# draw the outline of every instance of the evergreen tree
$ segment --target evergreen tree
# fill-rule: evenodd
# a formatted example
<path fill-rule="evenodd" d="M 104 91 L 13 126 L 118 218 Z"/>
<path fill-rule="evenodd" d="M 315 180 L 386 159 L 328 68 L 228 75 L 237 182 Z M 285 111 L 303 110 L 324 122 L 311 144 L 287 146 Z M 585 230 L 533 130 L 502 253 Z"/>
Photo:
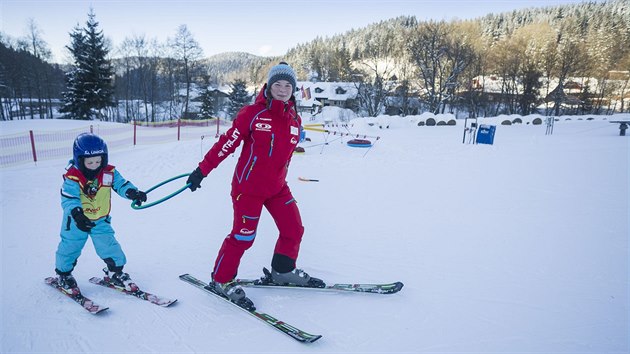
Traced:
<path fill-rule="evenodd" d="M 100 23 L 96 22 L 94 13 L 90 11 L 85 28 L 75 27 L 71 35 L 71 44 L 68 48 L 74 58 L 73 69 L 67 75 L 67 90 L 63 95 L 63 105 L 59 112 L 66 113 L 67 118 L 84 120 L 99 119 L 104 118 L 104 109 L 114 106 L 112 78 L 114 74 L 111 62 L 107 59 L 108 51 L 105 44 L 103 33 L 97 28 Z"/>
<path fill-rule="evenodd" d="M 59 111 L 62 113 L 66 113 L 66 117 L 74 119 L 88 119 L 89 115 L 89 108 L 81 102 L 84 90 L 79 77 L 79 70 L 77 66 L 74 70 L 69 71 L 66 75 L 66 80 L 67 90 L 62 93 L 62 100 L 63 104 Z M 75 59 L 75 65 L 78 61 L 78 59 L 84 56 L 85 37 L 82 29 L 76 26 L 70 34 L 71 38 L 71 42 L 70 47 L 66 47 L 72 54 Z"/>
<path fill-rule="evenodd" d="M 237 79 L 229 85 L 232 87 L 229 96 L 230 103 L 228 111 L 229 116 L 234 119 L 239 110 L 250 102 L 250 97 L 246 89 L 246 85 L 245 81 Z"/>
<path fill-rule="evenodd" d="M 527 115 L 534 113 L 536 108 L 535 108 L 540 94 L 539 90 L 542 85 L 540 78 L 542 77 L 542 73 L 535 68 L 533 64 L 530 64 L 523 68 L 522 79 L 523 92 L 520 97 L 519 105 L 520 107 L 520 114 Z"/>
<path fill-rule="evenodd" d="M 200 114 L 201 118 L 209 118 L 215 115 L 218 107 L 215 107 L 215 100 L 210 89 L 210 86 L 207 86 L 202 92 L 199 97 L 201 100 Z"/>
<path fill-rule="evenodd" d="M 335 50 L 335 64 L 338 69 L 338 74 L 337 81 L 349 82 L 353 80 L 353 76 L 354 72 L 352 68 L 352 62 L 350 53 L 346 47 L 344 42 L 341 48 Z"/>

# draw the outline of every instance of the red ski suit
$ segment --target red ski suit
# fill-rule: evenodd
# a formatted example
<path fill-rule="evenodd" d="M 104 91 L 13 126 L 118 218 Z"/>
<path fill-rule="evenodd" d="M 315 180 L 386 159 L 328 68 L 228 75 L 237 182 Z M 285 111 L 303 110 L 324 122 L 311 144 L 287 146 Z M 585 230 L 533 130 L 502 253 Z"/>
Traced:
<path fill-rule="evenodd" d="M 280 100 L 268 100 L 265 96 L 266 84 L 252 105 L 246 106 L 239 111 L 230 129 L 222 135 L 207 153 L 198 165 L 205 177 L 242 143 L 244 144 L 233 175 L 231 194 L 234 212 L 233 226 L 229 235 L 225 238 L 214 265 L 213 280 L 222 284 L 236 277 L 240 260 L 245 251 L 251 247 L 256 236 L 258 223 L 264 205 L 280 230 L 274 253 L 289 257 L 294 263 L 297 258 L 302 237 L 304 230 L 298 208 L 286 181 L 289 163 L 300 136 L 301 118 L 297 114 L 292 100 L 286 103 Z"/>

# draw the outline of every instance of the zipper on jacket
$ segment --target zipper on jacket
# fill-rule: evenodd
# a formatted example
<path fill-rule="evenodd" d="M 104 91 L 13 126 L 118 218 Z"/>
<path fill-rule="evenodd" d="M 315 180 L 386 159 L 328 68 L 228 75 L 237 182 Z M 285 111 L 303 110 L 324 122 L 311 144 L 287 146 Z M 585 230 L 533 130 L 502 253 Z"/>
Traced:
<path fill-rule="evenodd" d="M 269 157 L 271 157 L 273 148 L 274 140 L 275 136 L 272 132 L 271 137 L 270 148 L 269 153 Z"/>
<path fill-rule="evenodd" d="M 253 161 L 245 178 L 245 180 L 248 180 L 248 178 L 253 169 L 256 162 L 257 158 L 258 157 L 254 156 Z"/>

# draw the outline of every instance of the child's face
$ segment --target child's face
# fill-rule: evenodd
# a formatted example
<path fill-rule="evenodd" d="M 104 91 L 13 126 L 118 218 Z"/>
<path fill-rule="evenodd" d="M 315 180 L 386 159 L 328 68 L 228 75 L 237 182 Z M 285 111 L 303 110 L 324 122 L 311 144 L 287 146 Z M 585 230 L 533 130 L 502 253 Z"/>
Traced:
<path fill-rule="evenodd" d="M 84 158 L 84 164 L 87 169 L 91 170 L 95 170 L 101 166 L 102 158 L 102 156 L 91 156 L 93 157 L 88 157 Z"/>

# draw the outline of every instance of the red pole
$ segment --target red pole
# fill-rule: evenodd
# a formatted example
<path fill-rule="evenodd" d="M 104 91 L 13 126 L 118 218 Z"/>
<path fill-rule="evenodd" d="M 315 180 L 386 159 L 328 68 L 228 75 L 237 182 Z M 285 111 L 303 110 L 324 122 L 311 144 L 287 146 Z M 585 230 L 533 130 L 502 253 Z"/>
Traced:
<path fill-rule="evenodd" d="M 33 156 L 34 162 L 37 162 L 37 157 L 36 152 L 34 139 L 34 135 L 32 130 L 29 131 L 30 135 L 30 138 L 32 150 L 32 154 Z"/>
<path fill-rule="evenodd" d="M 136 122 L 137 121 L 133 120 L 133 145 L 136 146 Z"/>
<path fill-rule="evenodd" d="M 181 120 L 182 119 L 178 118 L 177 125 L 177 141 L 180 141 L 180 132 Z"/>

